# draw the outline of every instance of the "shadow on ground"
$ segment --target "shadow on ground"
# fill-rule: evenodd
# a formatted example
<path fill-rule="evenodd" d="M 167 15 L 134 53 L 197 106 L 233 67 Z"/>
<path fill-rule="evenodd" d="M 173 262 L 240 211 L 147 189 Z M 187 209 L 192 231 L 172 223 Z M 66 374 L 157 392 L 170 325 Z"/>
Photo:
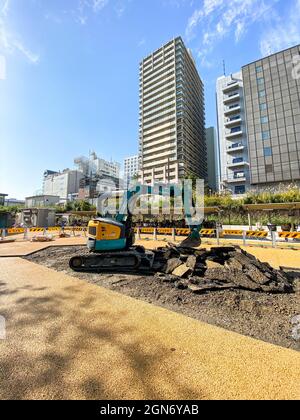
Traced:
<path fill-rule="evenodd" d="M 42 287 L 33 287 L 29 285 L 14 289 L 8 288 L 5 283 L 0 283 L 0 313 L 7 319 L 7 340 L 0 342 L 0 399 L 7 399 L 120 399 L 149 399 L 178 398 L 199 399 L 202 391 L 196 393 L 185 385 L 187 381 L 169 377 L 164 364 L 173 360 L 178 363 L 178 356 L 175 349 L 166 348 L 162 343 L 156 342 L 150 332 L 141 334 L 126 323 L 126 318 L 130 316 L 125 309 L 120 308 L 109 311 L 103 310 L 99 296 L 86 296 L 80 286 L 62 287 L 58 292 Z"/>

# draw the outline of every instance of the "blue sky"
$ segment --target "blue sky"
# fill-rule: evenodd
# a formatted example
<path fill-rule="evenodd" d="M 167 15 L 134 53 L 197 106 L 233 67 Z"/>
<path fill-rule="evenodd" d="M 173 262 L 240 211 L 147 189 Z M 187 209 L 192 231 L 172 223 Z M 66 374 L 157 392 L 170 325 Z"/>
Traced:
<path fill-rule="evenodd" d="M 205 84 L 207 126 L 215 125 L 215 80 L 223 71 L 222 61 L 225 60 L 227 73 L 234 72 L 247 63 L 300 42 L 300 0 L 50 0 L 0 0 L 0 192 L 8 193 L 12 197 L 22 198 L 33 193 L 41 188 L 43 170 L 47 169 L 60 170 L 73 166 L 74 157 L 88 154 L 89 150 L 95 150 L 101 157 L 122 161 L 124 157 L 137 153 L 138 137 L 138 67 L 141 59 L 175 36 L 181 35 L 194 54 L 199 72 Z"/>

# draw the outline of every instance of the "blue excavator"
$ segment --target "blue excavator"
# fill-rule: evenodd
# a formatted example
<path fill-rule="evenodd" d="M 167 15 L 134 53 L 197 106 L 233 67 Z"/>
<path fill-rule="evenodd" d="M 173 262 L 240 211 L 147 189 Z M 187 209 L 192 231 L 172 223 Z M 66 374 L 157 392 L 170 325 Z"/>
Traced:
<path fill-rule="evenodd" d="M 163 198 L 165 189 L 161 186 L 158 192 L 155 187 L 139 185 L 127 191 L 123 196 L 123 200 L 116 215 L 112 218 L 96 218 L 90 221 L 88 227 L 88 240 L 87 245 L 89 253 L 71 258 L 70 263 L 71 269 L 77 272 L 103 272 L 107 271 L 112 272 L 127 272 L 152 271 L 155 255 L 152 251 L 146 250 L 143 247 L 134 245 L 135 239 L 134 230 L 132 224 L 132 207 L 141 196 L 158 195 Z M 194 210 L 193 199 L 193 194 L 191 189 L 178 190 L 178 185 L 167 186 L 171 198 L 182 193 L 182 202 L 184 205 L 184 213 L 186 224 L 190 230 L 190 235 L 178 246 L 182 248 L 193 248 L 201 246 L 200 232 L 202 227 L 202 222 L 195 223 L 192 214 Z M 108 193 L 102 195 L 99 201 L 97 210 L 101 213 L 103 203 L 113 195 Z"/>

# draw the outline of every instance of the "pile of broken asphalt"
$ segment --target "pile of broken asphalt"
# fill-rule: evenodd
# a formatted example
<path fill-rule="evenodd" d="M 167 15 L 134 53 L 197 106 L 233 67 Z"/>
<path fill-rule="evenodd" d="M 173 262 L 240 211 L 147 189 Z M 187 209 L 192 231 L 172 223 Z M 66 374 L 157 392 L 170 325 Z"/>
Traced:
<path fill-rule="evenodd" d="M 263 263 L 250 254 L 238 247 L 216 247 L 209 250 L 205 249 L 197 249 L 176 247 L 169 244 L 168 247 L 159 248 L 155 251 L 154 268 L 156 276 L 166 282 L 173 283 L 176 288 L 181 289 L 188 289 L 194 293 L 198 294 L 212 291 L 228 289 L 240 289 L 268 293 L 293 293 L 293 283 L 286 273 L 280 270 L 275 270 L 267 263 Z"/>

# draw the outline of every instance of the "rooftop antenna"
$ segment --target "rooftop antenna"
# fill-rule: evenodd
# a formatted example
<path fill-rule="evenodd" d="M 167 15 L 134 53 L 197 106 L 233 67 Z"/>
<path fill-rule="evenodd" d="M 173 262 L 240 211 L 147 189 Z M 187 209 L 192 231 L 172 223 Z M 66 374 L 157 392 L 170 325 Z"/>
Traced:
<path fill-rule="evenodd" d="M 223 60 L 223 73 L 225 77 L 226 75 L 226 67 L 225 60 Z"/>

